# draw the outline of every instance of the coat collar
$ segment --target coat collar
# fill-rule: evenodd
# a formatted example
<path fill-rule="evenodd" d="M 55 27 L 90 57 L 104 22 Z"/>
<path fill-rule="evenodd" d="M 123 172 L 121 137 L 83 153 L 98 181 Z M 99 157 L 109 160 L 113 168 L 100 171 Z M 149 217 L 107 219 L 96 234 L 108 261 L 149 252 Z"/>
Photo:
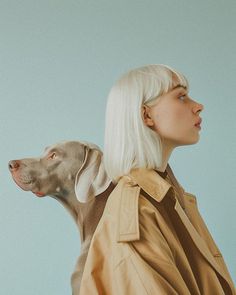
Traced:
<path fill-rule="evenodd" d="M 185 192 L 183 188 L 179 183 L 175 177 L 173 171 L 168 163 L 165 172 L 159 172 L 153 169 L 143 168 L 138 168 L 132 169 L 126 177 L 126 179 L 131 186 L 137 185 L 141 188 L 150 196 L 158 202 L 161 202 L 166 195 L 170 187 L 173 192 L 171 196 L 175 201 L 176 197 L 183 209 L 185 209 L 184 192 Z M 168 175 L 169 181 L 165 180 Z"/>
<path fill-rule="evenodd" d="M 131 170 L 127 177 L 128 183 L 129 185 L 133 186 L 137 185 L 142 188 L 145 192 L 156 200 L 156 201 L 161 202 L 162 200 L 166 195 L 171 186 L 171 184 L 158 174 L 158 172 L 153 169 L 141 168 L 136 168 Z"/>

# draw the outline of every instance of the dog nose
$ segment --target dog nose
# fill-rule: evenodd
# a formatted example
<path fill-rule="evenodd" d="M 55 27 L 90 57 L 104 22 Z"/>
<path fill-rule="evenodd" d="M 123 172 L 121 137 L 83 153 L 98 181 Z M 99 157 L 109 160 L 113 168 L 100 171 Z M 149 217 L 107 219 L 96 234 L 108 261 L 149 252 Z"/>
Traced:
<path fill-rule="evenodd" d="M 11 160 L 13 161 L 9 161 L 8 166 L 10 171 L 17 170 L 20 166 L 20 161 L 18 160 Z"/>

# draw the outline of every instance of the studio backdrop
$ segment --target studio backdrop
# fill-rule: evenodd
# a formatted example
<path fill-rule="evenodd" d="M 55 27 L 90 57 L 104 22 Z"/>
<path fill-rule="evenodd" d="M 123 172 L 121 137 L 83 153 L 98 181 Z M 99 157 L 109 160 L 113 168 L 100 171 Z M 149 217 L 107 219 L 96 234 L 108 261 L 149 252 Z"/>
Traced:
<path fill-rule="evenodd" d="M 0 251 L 0 293 L 11 295 L 62 295 L 71 294 L 70 279 L 76 260 L 80 253 L 80 242 L 79 233 L 73 220 L 60 203 L 50 197 L 38 198 L 30 192 L 24 192 L 14 183 L 8 170 L 8 160 L 40 156 L 45 147 L 63 140 L 74 140 L 89 141 L 98 145 L 103 150 L 106 99 L 110 89 L 118 77 L 129 69 L 149 64 L 163 63 L 171 66 L 186 75 L 190 84 L 190 96 L 205 105 L 201 116 L 203 120 L 199 141 L 196 145 L 184 146 L 174 151 L 169 162 L 177 178 L 186 191 L 196 195 L 200 212 L 223 255 L 234 281 L 236 272 L 235 251 L 236 247 L 235 232 L 236 183 L 235 179 L 236 157 L 235 115 L 236 103 L 235 85 L 236 71 L 235 53 L 236 49 L 236 2 L 232 0 L 223 1 L 219 0 L 198 1 L 190 0 L 111 1 L 49 0 L 34 0 L 10 1 L 0 0 L 0 188 L 0 230 L 1 234 Z"/>

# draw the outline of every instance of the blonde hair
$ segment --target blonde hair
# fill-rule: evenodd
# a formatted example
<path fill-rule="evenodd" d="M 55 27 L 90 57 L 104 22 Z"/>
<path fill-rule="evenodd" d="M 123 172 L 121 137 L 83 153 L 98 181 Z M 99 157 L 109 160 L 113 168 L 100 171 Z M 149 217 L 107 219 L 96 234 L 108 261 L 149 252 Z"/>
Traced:
<path fill-rule="evenodd" d="M 149 65 L 132 70 L 122 76 L 115 84 L 110 91 L 108 98 L 106 110 L 104 153 L 104 163 L 107 174 L 112 179 L 114 183 L 117 183 L 120 177 L 129 173 L 131 169 L 141 167 L 157 169 L 162 165 L 162 146 L 160 136 L 150 128 L 146 126 L 142 118 L 141 108 L 143 104 L 150 105 L 156 101 L 158 97 L 167 92 L 173 87 L 173 77 L 177 77 L 179 84 L 188 88 L 188 81 L 182 74 L 173 69 L 168 66 L 159 64 L 160 65 Z"/>

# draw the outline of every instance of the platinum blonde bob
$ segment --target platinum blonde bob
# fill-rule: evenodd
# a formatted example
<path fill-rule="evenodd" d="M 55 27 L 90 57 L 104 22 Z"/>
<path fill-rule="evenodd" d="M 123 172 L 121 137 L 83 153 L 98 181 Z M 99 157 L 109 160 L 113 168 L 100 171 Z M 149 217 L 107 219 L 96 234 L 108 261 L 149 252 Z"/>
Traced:
<path fill-rule="evenodd" d="M 168 92 L 173 86 L 173 78 L 177 76 L 178 83 L 188 88 L 188 80 L 180 73 L 166 65 L 156 64 L 158 65 L 149 65 L 134 69 L 123 75 L 115 84 L 110 91 L 108 98 L 106 109 L 105 128 L 104 155 L 104 163 L 107 174 L 115 184 L 124 175 L 129 173 L 134 168 L 143 167 L 153 169 L 158 169 L 162 163 L 162 145 L 160 136 L 150 128 L 146 126 L 143 120 L 141 109 L 144 104 L 150 106 L 163 94 Z"/>

